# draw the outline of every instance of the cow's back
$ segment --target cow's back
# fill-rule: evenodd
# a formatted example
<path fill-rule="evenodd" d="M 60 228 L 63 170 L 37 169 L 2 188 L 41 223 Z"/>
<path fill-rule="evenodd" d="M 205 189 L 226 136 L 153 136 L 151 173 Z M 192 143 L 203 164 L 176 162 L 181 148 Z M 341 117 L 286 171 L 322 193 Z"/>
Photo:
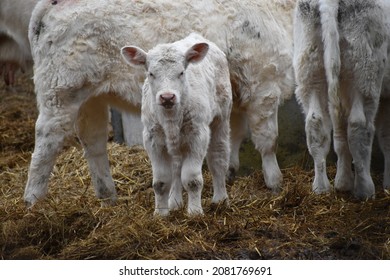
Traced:
<path fill-rule="evenodd" d="M 70 88 L 80 86 L 86 81 L 99 83 L 97 91 L 117 91 L 128 97 L 128 92 L 139 92 L 143 76 L 143 72 L 130 69 L 121 61 L 118 48 L 125 45 L 135 44 L 144 49 L 151 49 L 155 44 L 175 41 L 186 36 L 192 31 L 200 33 L 206 38 L 214 42 L 227 54 L 234 81 L 239 92 L 251 92 L 250 84 L 262 80 L 279 78 L 281 84 L 291 88 L 292 84 L 291 72 L 291 35 L 286 28 L 286 15 L 290 19 L 292 1 L 256 1 L 252 0 L 240 1 L 227 0 L 223 1 L 189 1 L 189 0 L 174 2 L 166 0 L 154 1 L 149 0 L 141 1 L 119 1 L 95 0 L 61 1 L 56 5 L 51 5 L 50 1 L 42 0 L 35 10 L 30 28 L 30 39 L 36 63 L 35 79 L 52 88 Z M 56 65 L 56 69 L 51 69 L 52 65 Z M 257 73 L 254 79 L 253 73 Z"/>

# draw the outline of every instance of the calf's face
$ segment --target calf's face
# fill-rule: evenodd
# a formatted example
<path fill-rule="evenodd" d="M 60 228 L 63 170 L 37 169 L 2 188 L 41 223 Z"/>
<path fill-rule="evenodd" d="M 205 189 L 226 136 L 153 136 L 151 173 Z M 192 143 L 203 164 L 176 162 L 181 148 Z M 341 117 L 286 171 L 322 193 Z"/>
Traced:
<path fill-rule="evenodd" d="M 126 46 L 121 49 L 121 53 L 127 63 L 134 66 L 145 66 L 147 74 L 147 79 L 150 89 L 154 95 L 156 104 L 168 109 L 172 109 L 175 105 L 180 104 L 182 98 L 186 93 L 186 71 L 189 64 L 200 62 L 204 58 L 208 51 L 208 43 L 196 43 L 185 52 L 182 52 L 178 47 L 172 44 L 159 45 L 147 53 L 138 47 L 132 46 Z"/>

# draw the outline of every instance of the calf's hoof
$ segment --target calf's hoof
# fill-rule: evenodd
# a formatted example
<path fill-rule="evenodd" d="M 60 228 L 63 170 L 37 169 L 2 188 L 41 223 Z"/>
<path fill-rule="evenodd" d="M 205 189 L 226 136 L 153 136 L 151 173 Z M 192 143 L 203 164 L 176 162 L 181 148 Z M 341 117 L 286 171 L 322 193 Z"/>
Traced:
<path fill-rule="evenodd" d="M 158 208 L 160 209 L 155 209 L 154 214 L 154 216 L 159 217 L 157 216 L 164 217 L 168 216 L 170 211 L 169 210 L 168 208 Z"/>

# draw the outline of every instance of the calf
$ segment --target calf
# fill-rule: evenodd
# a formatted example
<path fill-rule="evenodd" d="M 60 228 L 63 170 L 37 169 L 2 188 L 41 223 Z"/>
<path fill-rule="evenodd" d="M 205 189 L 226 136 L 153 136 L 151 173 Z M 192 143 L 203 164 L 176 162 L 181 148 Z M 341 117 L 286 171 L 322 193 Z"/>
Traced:
<path fill-rule="evenodd" d="M 145 78 L 144 72 L 128 66 L 121 58 L 118 50 L 125 45 L 136 45 L 144 49 L 150 49 L 157 44 L 176 41 L 195 31 L 216 44 L 227 55 L 233 92 L 232 129 L 232 153 L 229 169 L 233 172 L 238 169 L 238 148 L 249 127 L 253 141 L 261 154 L 266 185 L 276 191 L 282 187 L 282 176 L 275 153 L 278 134 L 277 117 L 278 104 L 293 92 L 292 60 L 292 8 L 295 1 L 287 0 L 266 1 L 246 0 L 203 0 L 199 1 L 141 0 L 137 1 L 119 0 L 113 1 L 101 0 L 56 1 L 40 0 L 34 9 L 30 24 L 29 34 L 34 62 L 34 79 L 39 115 L 36 125 L 36 138 L 24 198 L 29 206 L 47 194 L 48 178 L 65 139 L 74 131 L 74 126 L 85 151 L 97 196 L 108 203 L 116 201 L 116 193 L 110 172 L 106 153 L 108 105 L 127 111 L 139 112 L 141 101 L 141 88 Z"/>
<path fill-rule="evenodd" d="M 122 48 L 122 55 L 129 64 L 145 66 L 147 75 L 143 89 L 142 112 L 141 116 L 144 127 L 143 135 L 144 145 L 151 160 L 153 172 L 153 186 L 156 198 L 155 207 L 155 214 L 167 215 L 169 210 L 179 208 L 182 204 L 182 185 L 188 193 L 188 214 L 195 214 L 202 213 L 201 198 L 201 192 L 203 187 L 202 164 L 207 153 L 207 162 L 213 177 L 213 186 L 214 192 L 212 203 L 228 200 L 225 184 L 225 178 L 228 168 L 228 163 L 230 152 L 230 128 L 229 121 L 232 104 L 232 97 L 228 66 L 224 53 L 214 44 L 196 34 L 192 34 L 184 39 L 171 44 L 158 45 L 147 53 L 139 48 L 132 46 Z"/>
<path fill-rule="evenodd" d="M 356 197 L 362 199 L 374 197 L 375 189 L 370 173 L 371 150 L 375 130 L 374 123 L 377 115 L 376 123 L 380 144 L 385 156 L 384 187 L 390 188 L 390 128 L 387 122 L 390 118 L 388 97 L 390 97 L 389 84 L 390 70 L 387 62 L 389 51 L 389 24 L 388 15 L 390 11 L 388 1 L 344 0 L 299 0 L 296 6 L 294 28 L 294 66 L 297 86 L 296 95 L 302 106 L 306 117 L 306 131 L 308 148 L 314 160 L 315 172 L 313 191 L 317 193 L 328 192 L 331 186 L 326 173 L 326 158 L 330 145 L 332 128 L 335 151 L 338 157 L 337 164 L 337 172 L 334 184 L 336 189 L 342 191 L 353 191 Z M 354 171 L 353 175 L 351 163 L 353 163 Z M 377 117 L 378 106 L 380 110 Z"/>

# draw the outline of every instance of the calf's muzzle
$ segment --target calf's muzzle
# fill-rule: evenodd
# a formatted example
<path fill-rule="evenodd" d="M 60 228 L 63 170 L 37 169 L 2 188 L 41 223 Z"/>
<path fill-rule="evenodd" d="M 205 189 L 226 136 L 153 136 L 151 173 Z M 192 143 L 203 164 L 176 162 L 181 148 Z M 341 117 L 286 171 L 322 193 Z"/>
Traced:
<path fill-rule="evenodd" d="M 164 93 L 160 95 L 160 104 L 165 108 L 169 109 L 173 107 L 175 105 L 176 101 L 176 95 L 172 93 Z"/>

